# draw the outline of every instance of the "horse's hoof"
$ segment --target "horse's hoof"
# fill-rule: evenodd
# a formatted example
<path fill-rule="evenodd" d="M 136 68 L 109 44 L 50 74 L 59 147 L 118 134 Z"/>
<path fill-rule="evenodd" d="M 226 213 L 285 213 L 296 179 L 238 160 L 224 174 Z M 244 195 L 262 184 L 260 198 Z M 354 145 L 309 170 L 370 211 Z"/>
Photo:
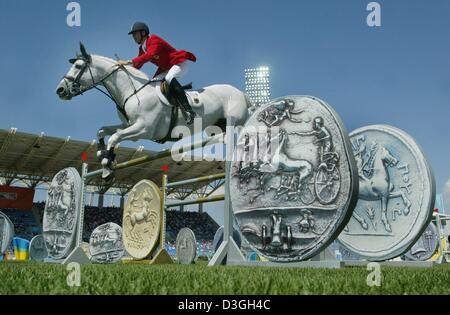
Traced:
<path fill-rule="evenodd" d="M 386 224 L 385 227 L 386 231 L 390 233 L 392 232 L 391 226 L 388 224 Z"/>
<path fill-rule="evenodd" d="M 98 150 L 97 153 L 97 158 L 102 159 L 105 155 L 105 151 L 103 150 Z"/>
<path fill-rule="evenodd" d="M 368 224 L 365 222 L 362 223 L 362 227 L 364 230 L 368 230 Z"/>
<path fill-rule="evenodd" d="M 101 164 L 103 167 L 107 167 L 109 163 L 109 160 L 107 158 L 103 158 L 101 162 Z"/>
<path fill-rule="evenodd" d="M 103 168 L 102 177 L 102 179 L 106 181 L 106 182 L 110 182 L 114 177 L 114 173 L 111 169 L 107 168 Z"/>
<path fill-rule="evenodd" d="M 406 217 L 410 212 L 410 209 L 409 208 L 405 208 L 403 212 L 403 213 Z"/>

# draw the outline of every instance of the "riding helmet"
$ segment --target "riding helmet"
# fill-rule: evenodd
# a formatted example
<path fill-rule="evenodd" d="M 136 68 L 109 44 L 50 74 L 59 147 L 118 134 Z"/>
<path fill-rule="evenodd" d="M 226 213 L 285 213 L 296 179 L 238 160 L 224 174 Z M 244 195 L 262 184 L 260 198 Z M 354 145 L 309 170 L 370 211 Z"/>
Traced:
<path fill-rule="evenodd" d="M 148 35 L 150 32 L 148 25 L 142 22 L 135 22 L 133 26 L 131 31 L 127 34 L 129 35 L 133 34 L 135 32 L 141 31 L 145 31 Z"/>

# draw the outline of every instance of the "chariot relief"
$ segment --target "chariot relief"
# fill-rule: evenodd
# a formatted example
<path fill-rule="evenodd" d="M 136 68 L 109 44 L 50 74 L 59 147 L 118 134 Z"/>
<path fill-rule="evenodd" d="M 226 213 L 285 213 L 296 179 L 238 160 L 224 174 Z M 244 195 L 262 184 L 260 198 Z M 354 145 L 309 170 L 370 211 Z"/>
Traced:
<path fill-rule="evenodd" d="M 347 221 L 355 201 L 355 192 L 357 188 L 355 184 L 356 169 L 354 160 L 350 150 L 349 141 L 337 116 L 327 104 L 313 97 L 293 96 L 276 100 L 257 110 L 248 121 L 241 132 L 236 151 L 236 159 L 229 170 L 231 177 L 230 190 L 233 210 L 244 235 L 259 253 L 274 261 L 287 261 L 302 260 L 312 256 L 332 240 L 331 236 L 344 227 L 343 222 Z"/>

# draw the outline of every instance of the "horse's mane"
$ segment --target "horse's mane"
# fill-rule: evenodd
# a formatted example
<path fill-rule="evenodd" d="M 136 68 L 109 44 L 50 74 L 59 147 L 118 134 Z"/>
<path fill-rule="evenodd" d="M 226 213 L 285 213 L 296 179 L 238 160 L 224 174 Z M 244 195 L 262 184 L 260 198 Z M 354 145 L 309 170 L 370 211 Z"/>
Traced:
<path fill-rule="evenodd" d="M 368 173 L 368 177 L 369 179 L 372 175 L 374 171 L 374 168 L 373 168 L 375 160 L 376 153 L 378 149 L 378 144 L 375 140 L 372 144 L 369 154 L 369 159 L 367 163 L 368 168 L 369 167 Z"/>
<path fill-rule="evenodd" d="M 149 80 L 149 77 L 143 72 L 131 66 L 125 66 L 129 73 L 134 76 L 138 79 L 147 80 Z M 96 55 L 92 55 L 92 57 L 99 59 L 103 61 L 111 64 L 112 67 L 117 61 L 113 59 L 104 56 Z"/>

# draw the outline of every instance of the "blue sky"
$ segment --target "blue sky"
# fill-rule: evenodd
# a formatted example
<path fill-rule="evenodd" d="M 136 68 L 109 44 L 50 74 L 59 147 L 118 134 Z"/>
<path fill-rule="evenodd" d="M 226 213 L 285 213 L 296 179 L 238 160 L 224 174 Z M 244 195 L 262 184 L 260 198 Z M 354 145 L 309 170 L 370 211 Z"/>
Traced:
<path fill-rule="evenodd" d="M 314 95 L 328 102 L 340 115 L 349 131 L 368 124 L 391 124 L 411 134 L 424 149 L 436 176 L 437 190 L 441 191 L 450 174 L 449 160 L 450 112 L 450 0 L 412 0 L 378 1 L 382 7 L 382 27 L 370 29 L 366 23 L 368 0 L 325 0 L 291 1 L 257 0 L 208 1 L 204 0 L 180 1 L 110 1 L 100 0 L 78 1 L 81 6 L 81 27 L 69 28 L 66 23 L 66 6 L 69 1 L 57 0 L 30 1 L 14 0 L 1 0 L 0 5 L 0 36 L 2 40 L 0 56 L 0 104 L 2 111 L 0 118 L 0 128 L 18 127 L 20 131 L 35 133 L 43 131 L 48 135 L 89 141 L 93 139 L 99 126 L 118 122 L 113 104 L 95 90 L 69 102 L 60 102 L 55 93 L 56 85 L 69 68 L 68 59 L 74 56 L 80 40 L 84 42 L 89 52 L 112 57 L 116 53 L 125 60 L 136 56 L 137 47 L 127 33 L 133 22 L 140 19 L 149 23 L 152 32 L 165 38 L 177 48 L 192 51 L 199 59 L 185 79 L 194 82 L 195 88 L 217 83 L 228 83 L 244 90 L 243 68 L 266 65 L 271 68 L 271 91 L 273 97 L 297 94 Z M 157 149 L 161 147 L 144 140 L 147 149 Z M 144 68 L 151 76 L 156 67 L 149 65 Z M 125 142 L 123 146 L 136 146 L 131 142 Z"/>

